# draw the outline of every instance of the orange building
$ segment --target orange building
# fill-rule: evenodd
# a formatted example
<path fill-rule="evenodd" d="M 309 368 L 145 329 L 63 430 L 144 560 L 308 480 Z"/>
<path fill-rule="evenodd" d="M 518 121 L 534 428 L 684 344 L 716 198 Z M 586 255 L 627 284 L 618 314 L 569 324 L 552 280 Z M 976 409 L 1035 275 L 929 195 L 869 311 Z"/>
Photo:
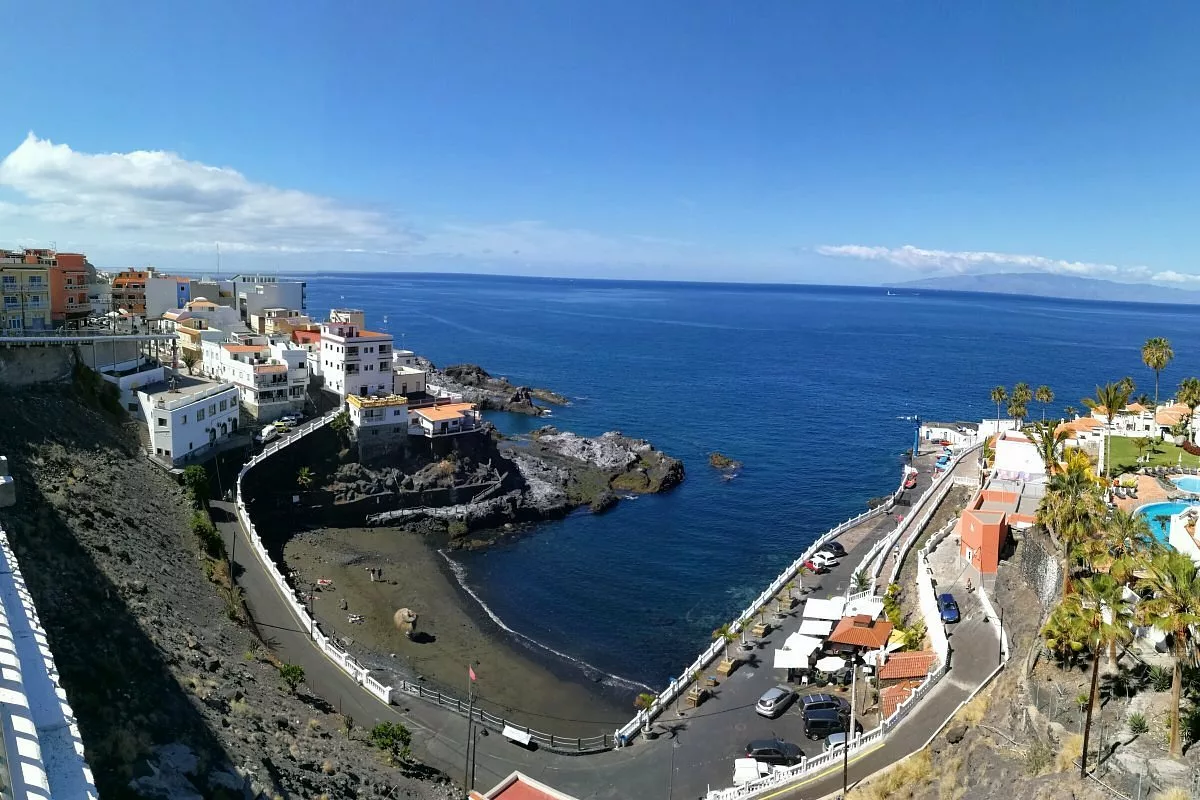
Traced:
<path fill-rule="evenodd" d="M 65 253 L 43 248 L 24 248 L 22 263 L 43 266 L 48 268 L 51 315 L 52 324 L 56 326 L 72 326 L 88 317 L 90 310 L 87 285 L 87 257 L 79 253 Z"/>
<path fill-rule="evenodd" d="M 144 315 L 146 311 L 146 283 L 150 276 L 149 270 L 142 270 L 126 269 L 117 274 L 112 280 L 112 295 L 114 304 L 119 308 L 127 311 L 135 315 Z"/>
<path fill-rule="evenodd" d="M 993 574 L 997 572 L 1001 553 L 1006 543 L 1011 526 L 1018 523 L 1034 523 L 1038 498 L 1025 498 L 1017 492 L 985 488 L 976 495 L 963 513 L 957 525 L 960 542 L 960 555 L 982 574 Z"/>

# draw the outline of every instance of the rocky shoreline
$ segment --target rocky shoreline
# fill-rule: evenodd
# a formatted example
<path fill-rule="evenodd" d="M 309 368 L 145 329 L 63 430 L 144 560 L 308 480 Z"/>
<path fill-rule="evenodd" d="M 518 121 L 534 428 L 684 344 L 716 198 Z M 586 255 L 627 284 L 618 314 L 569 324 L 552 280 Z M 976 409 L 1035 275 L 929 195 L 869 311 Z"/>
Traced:
<path fill-rule="evenodd" d="M 561 517 L 586 505 L 593 513 L 602 513 L 614 507 L 623 495 L 666 492 L 680 483 L 685 474 L 683 463 L 655 449 L 649 442 L 612 431 L 597 437 L 585 437 L 546 426 L 525 437 L 509 439 L 492 434 L 475 451 L 457 451 L 455 457 L 428 463 L 415 472 L 405 472 L 403 467 L 370 468 L 356 463 L 342 466 L 330 488 L 336 501 L 353 502 L 356 498 L 437 492 L 467 494 L 453 502 L 392 509 L 365 516 L 368 526 L 399 526 L 415 532 L 447 534 L 450 549 L 482 547 L 503 536 L 522 531 L 533 523 Z M 460 490 L 469 486 L 469 495 Z"/>
<path fill-rule="evenodd" d="M 565 396 L 547 389 L 512 384 L 507 378 L 492 376 L 480 366 L 472 364 L 451 365 L 440 369 L 432 362 L 418 357 L 418 364 L 428 372 L 428 382 L 462 395 L 465 401 L 477 404 L 481 410 L 493 410 L 537 416 L 547 415 L 551 411 L 545 406 L 564 406 L 570 403 Z"/>

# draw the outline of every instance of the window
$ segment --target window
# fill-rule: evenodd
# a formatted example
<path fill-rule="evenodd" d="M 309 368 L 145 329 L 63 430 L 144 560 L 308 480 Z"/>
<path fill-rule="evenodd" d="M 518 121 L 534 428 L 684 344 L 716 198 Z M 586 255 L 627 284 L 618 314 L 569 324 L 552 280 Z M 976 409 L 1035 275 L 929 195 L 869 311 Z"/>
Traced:
<path fill-rule="evenodd" d="M 19 298 L 15 296 L 4 296 L 4 304 L 6 308 L 10 309 L 14 309 L 19 307 Z"/>
<path fill-rule="evenodd" d="M 29 284 L 32 286 L 40 286 L 42 283 L 42 276 L 38 275 L 31 275 L 28 279 Z"/>
<path fill-rule="evenodd" d="M 157 427 L 167 427 L 167 419 L 163 417 L 157 417 Z"/>
<path fill-rule="evenodd" d="M 16 284 L 16 280 L 15 276 L 11 275 L 3 275 L 3 284 L 11 286 Z"/>
<path fill-rule="evenodd" d="M 187 424 L 188 420 L 187 414 L 183 414 L 181 418 L 181 424 Z"/>
<path fill-rule="evenodd" d="M 14 318 L 9 321 L 9 329 L 14 330 L 18 330 L 22 327 L 20 318 Z"/>
<path fill-rule="evenodd" d="M 197 422 L 205 420 L 205 409 L 198 409 L 196 413 L 196 418 Z M 184 421 L 186 422 L 186 417 Z"/>
<path fill-rule="evenodd" d="M 209 416 L 214 416 L 217 412 L 217 408 L 215 403 L 209 405 L 208 412 Z"/>
<path fill-rule="evenodd" d="M 223 399 L 219 402 L 219 407 L 220 411 L 224 411 L 227 410 L 227 401 Z"/>

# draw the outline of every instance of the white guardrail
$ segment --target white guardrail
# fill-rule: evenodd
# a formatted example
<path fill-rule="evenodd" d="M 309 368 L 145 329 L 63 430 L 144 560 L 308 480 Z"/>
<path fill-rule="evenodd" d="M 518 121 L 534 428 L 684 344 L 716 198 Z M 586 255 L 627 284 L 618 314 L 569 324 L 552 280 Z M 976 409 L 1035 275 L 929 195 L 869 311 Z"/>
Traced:
<path fill-rule="evenodd" d="M 254 551 L 302 626 L 310 630 L 312 640 L 325 655 L 359 684 L 386 703 L 391 703 L 393 688 L 384 685 L 369 675 L 369 671 L 321 631 L 304 606 L 298 599 L 264 546 L 248 513 L 242 497 L 242 479 L 249 470 L 270 456 L 315 430 L 329 423 L 339 412 L 334 410 L 317 419 L 304 424 L 285 437 L 268 446 L 244 465 L 238 475 L 236 507 L 238 517 L 249 537 Z"/>
<path fill-rule="evenodd" d="M 956 520 L 952 520 L 934 534 L 918 552 L 918 591 L 921 608 L 938 665 L 893 713 L 872 730 L 856 738 L 850 745 L 850 756 L 878 743 L 901 723 L 949 670 L 947 638 L 937 610 L 932 578 L 928 568 L 928 555 L 954 528 Z M 771 775 L 736 787 L 708 792 L 704 800 L 734 800 L 757 797 L 764 793 L 818 774 L 842 763 L 843 751 L 839 748 L 809 759 L 795 766 L 781 769 Z M 947 479 L 963 457 L 980 447 L 980 443 L 964 449 L 914 505 L 922 504 L 935 491 L 941 494 L 922 516 L 915 530 L 919 535 L 952 485 L 959 485 L 957 479 Z M 902 524 L 890 535 L 876 544 L 861 563 L 859 569 L 869 569 L 876 556 L 893 545 L 898 534 L 910 528 Z M 874 595 L 874 579 L 871 589 L 847 596 L 851 600 Z M 990 618 L 996 619 L 989 602 L 984 601 Z M 810 549 L 814 549 L 832 537 L 828 534 Z M 908 543 L 909 548 L 916 539 L 915 534 Z M 1007 660 L 1007 643 L 1004 654 Z"/>

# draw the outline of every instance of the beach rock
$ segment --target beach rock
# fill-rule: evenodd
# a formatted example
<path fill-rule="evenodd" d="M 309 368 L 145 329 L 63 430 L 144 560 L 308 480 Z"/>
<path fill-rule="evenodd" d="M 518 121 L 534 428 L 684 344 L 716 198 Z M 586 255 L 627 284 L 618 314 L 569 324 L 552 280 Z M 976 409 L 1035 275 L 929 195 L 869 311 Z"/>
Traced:
<path fill-rule="evenodd" d="M 726 470 L 741 468 L 741 462 L 735 460 L 719 452 L 714 452 L 709 455 L 708 462 L 711 467 L 721 470 Z"/>
<path fill-rule="evenodd" d="M 465 401 L 475 403 L 483 410 L 497 410 L 536 416 L 547 413 L 547 409 L 536 404 L 535 400 L 550 405 L 568 405 L 568 399 L 562 395 L 546 389 L 514 385 L 504 378 L 494 377 L 481 367 L 473 364 L 461 364 L 448 366 L 440 370 L 431 362 L 419 358 L 417 363 L 429 373 L 429 382 L 461 395 Z"/>
<path fill-rule="evenodd" d="M 967 731 L 967 726 L 963 724 L 957 724 L 948 728 L 946 732 L 946 738 L 947 742 L 953 745 L 959 744 L 965 738 Z"/>
<path fill-rule="evenodd" d="M 596 514 L 600 514 L 612 509 L 619 503 L 618 498 L 612 491 L 603 491 L 590 504 L 591 511 Z"/>

